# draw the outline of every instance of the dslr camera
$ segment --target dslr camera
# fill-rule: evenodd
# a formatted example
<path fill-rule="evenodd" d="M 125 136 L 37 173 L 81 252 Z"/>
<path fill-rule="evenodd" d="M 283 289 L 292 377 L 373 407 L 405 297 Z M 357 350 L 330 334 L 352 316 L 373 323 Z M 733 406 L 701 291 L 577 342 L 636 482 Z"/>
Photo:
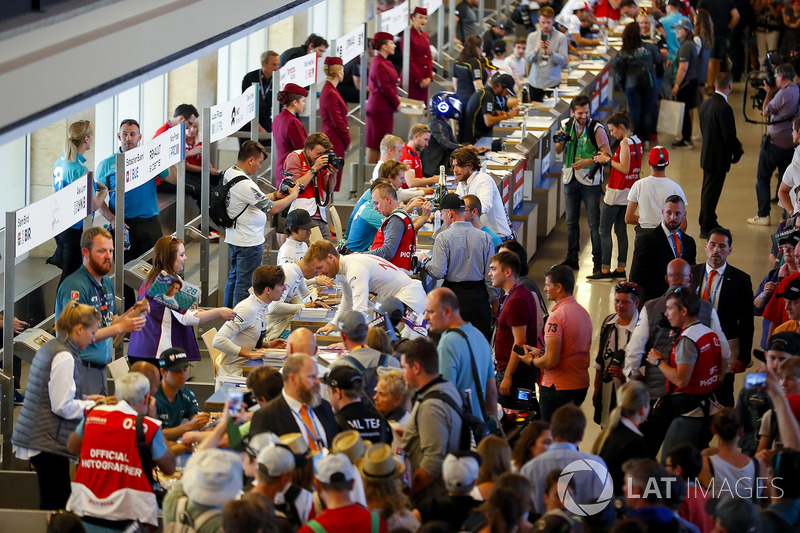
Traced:
<path fill-rule="evenodd" d="M 290 188 L 294 188 L 296 186 L 296 182 L 292 179 L 286 176 L 282 181 L 278 189 L 279 193 L 287 197 L 290 193 Z M 302 193 L 305 187 L 301 186 L 299 191 Z"/>
<path fill-rule="evenodd" d="M 332 149 L 330 149 L 321 155 L 328 157 L 328 165 L 333 168 L 337 170 L 341 170 L 344 166 L 345 162 L 344 158 L 338 157 Z"/>
<path fill-rule="evenodd" d="M 611 367 L 623 367 L 625 356 L 625 350 L 617 350 L 613 351 L 609 350 L 604 355 L 604 359 L 609 362 L 607 367 L 603 374 L 602 378 L 604 383 L 608 383 L 612 381 L 613 377 L 610 372 Z"/>
<path fill-rule="evenodd" d="M 564 132 L 560 132 L 555 134 L 554 134 L 552 138 L 553 142 L 558 143 L 563 142 L 567 142 L 571 141 L 571 138 L 568 133 Z"/>

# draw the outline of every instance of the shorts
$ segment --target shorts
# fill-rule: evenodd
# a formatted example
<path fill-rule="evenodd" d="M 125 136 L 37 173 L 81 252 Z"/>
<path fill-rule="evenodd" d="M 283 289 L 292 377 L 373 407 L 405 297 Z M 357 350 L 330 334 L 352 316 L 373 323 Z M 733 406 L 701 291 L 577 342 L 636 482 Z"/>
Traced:
<path fill-rule="evenodd" d="M 714 44 L 711 53 L 710 58 L 722 61 L 724 61 L 727 52 L 728 44 L 728 37 L 714 37 Z"/>

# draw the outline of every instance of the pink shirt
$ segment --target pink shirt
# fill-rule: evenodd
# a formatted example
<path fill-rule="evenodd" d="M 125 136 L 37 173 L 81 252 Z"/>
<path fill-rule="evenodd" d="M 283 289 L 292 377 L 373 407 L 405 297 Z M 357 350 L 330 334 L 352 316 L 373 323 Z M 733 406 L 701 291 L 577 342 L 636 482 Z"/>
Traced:
<path fill-rule="evenodd" d="M 590 351 L 592 336 L 592 321 L 586 310 L 575 300 L 574 296 L 569 296 L 556 303 L 545 325 L 545 344 L 548 338 L 555 337 L 561 338 L 562 342 L 558 364 L 551 368 L 542 370 L 542 385 L 548 387 L 554 385 L 557 390 L 575 390 L 589 387 L 589 377 Z"/>

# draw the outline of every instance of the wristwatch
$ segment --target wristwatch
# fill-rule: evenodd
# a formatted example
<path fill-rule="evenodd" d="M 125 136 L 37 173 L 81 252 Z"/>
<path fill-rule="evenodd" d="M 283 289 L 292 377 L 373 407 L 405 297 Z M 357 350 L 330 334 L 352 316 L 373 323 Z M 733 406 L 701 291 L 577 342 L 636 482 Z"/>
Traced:
<path fill-rule="evenodd" d="M 654 366 L 659 367 L 661 362 L 664 360 L 664 359 L 660 357 L 658 358 L 657 358 L 654 364 Z"/>

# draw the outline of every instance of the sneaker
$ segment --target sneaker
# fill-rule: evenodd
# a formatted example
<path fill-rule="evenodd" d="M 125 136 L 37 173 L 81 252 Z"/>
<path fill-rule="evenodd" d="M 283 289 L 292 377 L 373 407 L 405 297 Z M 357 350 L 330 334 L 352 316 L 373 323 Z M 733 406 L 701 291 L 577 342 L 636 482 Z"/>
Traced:
<path fill-rule="evenodd" d="M 613 272 L 605 272 L 599 271 L 587 277 L 587 281 L 609 281 L 613 280 L 615 276 Z"/>
<path fill-rule="evenodd" d="M 579 263 L 577 259 L 571 259 L 567 258 L 559 265 L 571 267 L 571 269 L 576 271 L 579 270 Z"/>
<path fill-rule="evenodd" d="M 690 150 L 694 147 L 691 141 L 689 141 L 688 141 L 683 140 L 672 143 L 671 146 L 674 149 L 685 149 Z"/>
<path fill-rule="evenodd" d="M 625 270 L 620 271 L 616 270 L 611 272 L 613 278 L 616 279 L 627 279 L 627 274 Z"/>
<path fill-rule="evenodd" d="M 24 395 L 19 392 L 18 390 L 14 390 L 14 405 L 22 405 L 24 401 Z"/>
<path fill-rule="evenodd" d="M 765 226 L 771 226 L 770 220 L 770 216 L 768 215 L 765 217 L 758 216 L 752 217 L 747 219 L 747 223 L 752 225 Z"/>
<path fill-rule="evenodd" d="M 212 241 L 218 241 L 220 236 L 219 232 L 212 230 L 210 230 L 209 235 L 209 240 Z"/>

